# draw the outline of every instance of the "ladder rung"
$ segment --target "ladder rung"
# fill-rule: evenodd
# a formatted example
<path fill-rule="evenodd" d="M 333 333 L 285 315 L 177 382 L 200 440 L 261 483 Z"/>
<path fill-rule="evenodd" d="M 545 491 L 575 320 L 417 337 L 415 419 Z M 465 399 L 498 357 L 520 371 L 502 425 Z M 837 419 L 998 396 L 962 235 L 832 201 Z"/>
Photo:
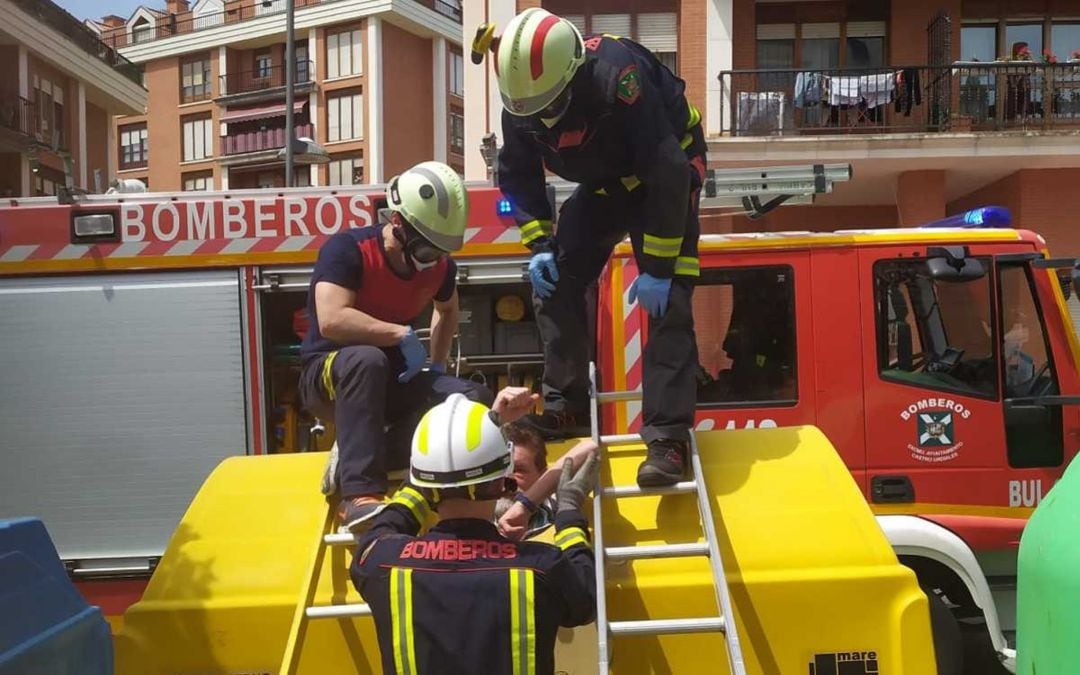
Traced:
<path fill-rule="evenodd" d="M 639 434 L 616 434 L 614 435 L 600 435 L 600 444 L 605 446 L 634 444 L 644 442 Z"/>
<path fill-rule="evenodd" d="M 695 481 L 683 481 L 670 486 L 660 487 L 652 487 L 644 488 L 635 485 L 619 486 L 603 488 L 601 494 L 605 497 L 617 498 L 641 496 L 664 495 L 694 493 L 697 488 Z"/>
<path fill-rule="evenodd" d="M 307 617 L 311 619 L 326 618 L 336 618 L 366 616 L 371 615 L 371 610 L 367 604 L 358 604 L 348 604 L 321 606 L 314 606 L 306 608 L 305 613 Z"/>
<path fill-rule="evenodd" d="M 324 535 L 324 544 L 332 546 L 350 546 L 356 544 L 356 536 L 350 533 L 347 532 L 343 533 L 335 533 Z"/>
<path fill-rule="evenodd" d="M 605 557 L 615 560 L 652 559 L 697 556 L 706 556 L 710 554 L 707 542 L 692 543 L 615 547 L 609 547 L 604 550 Z"/>
<path fill-rule="evenodd" d="M 701 618 L 626 621 L 613 621 L 609 624 L 612 635 L 650 635 L 696 633 L 717 632 L 725 632 L 726 624 L 723 617 L 705 617 Z"/>
<path fill-rule="evenodd" d="M 642 390 L 638 389 L 637 390 L 598 392 L 596 394 L 597 401 L 601 403 L 606 403 L 622 401 L 632 401 L 641 400 L 643 396 Z"/>

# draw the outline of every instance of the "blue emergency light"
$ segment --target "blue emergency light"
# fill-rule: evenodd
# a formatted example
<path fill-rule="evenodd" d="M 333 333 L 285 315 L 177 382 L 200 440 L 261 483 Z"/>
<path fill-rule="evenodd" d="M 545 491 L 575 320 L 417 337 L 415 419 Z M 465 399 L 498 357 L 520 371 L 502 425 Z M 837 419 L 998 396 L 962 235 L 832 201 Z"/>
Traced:
<path fill-rule="evenodd" d="M 1009 228 L 1012 222 L 1011 214 L 1008 208 L 1000 206 L 988 206 L 967 211 L 963 213 L 948 217 L 921 225 L 922 228 Z"/>
<path fill-rule="evenodd" d="M 497 214 L 500 216 L 507 216 L 513 214 L 513 206 L 509 199 L 503 198 L 498 200 L 497 205 Z"/>

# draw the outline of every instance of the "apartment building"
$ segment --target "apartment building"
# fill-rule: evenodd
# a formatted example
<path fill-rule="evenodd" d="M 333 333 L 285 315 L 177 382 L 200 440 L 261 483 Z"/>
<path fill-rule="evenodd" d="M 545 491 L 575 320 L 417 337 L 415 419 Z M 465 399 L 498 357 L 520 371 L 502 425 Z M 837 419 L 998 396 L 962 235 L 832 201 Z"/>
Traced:
<path fill-rule="evenodd" d="M 1016 224 L 1044 233 L 1056 254 L 1080 255 L 1080 230 L 1073 226 L 1080 208 L 1080 54 L 1080 0 L 793 0 L 583 0 L 520 0 L 516 3 L 479 0 L 465 2 L 465 27 L 490 19 L 504 25 L 517 10 L 536 4 L 571 17 L 589 32 L 609 32 L 647 40 L 657 39 L 657 15 L 676 31 L 662 36 L 675 53 L 664 57 L 687 83 L 688 95 L 704 113 L 710 168 L 841 162 L 853 164 L 854 179 L 810 206 L 788 206 L 761 220 L 704 213 L 706 231 L 810 230 L 911 225 L 991 202 L 1011 207 Z M 499 96 L 489 67 L 467 65 L 465 78 L 470 95 L 466 147 L 475 147 L 489 130 L 499 133 Z M 486 173 L 481 157 L 466 154 L 466 175 L 477 179 Z"/>
<path fill-rule="evenodd" d="M 49 0 L 10 0 L 0 4 L 0 62 L 4 63 L 4 76 L 0 78 L 0 197 L 20 197 L 54 195 L 71 180 L 72 188 L 88 190 L 105 189 L 116 168 L 111 149 L 112 115 L 142 112 L 147 99 L 138 68 L 101 41 L 79 21 Z"/>
<path fill-rule="evenodd" d="M 140 179 L 157 191 L 283 187 L 285 182 L 284 162 L 278 156 L 286 141 L 286 29 L 284 0 L 200 0 L 191 5 L 184 0 L 168 0 L 164 7 L 140 7 L 128 17 L 107 16 L 93 23 L 101 38 L 144 69 L 149 99 L 145 114 L 121 116 L 115 120 L 115 148 L 120 177 Z M 463 68 L 460 8 L 446 0 L 394 0 L 388 3 L 365 0 L 296 0 L 294 118 L 296 136 L 313 139 L 330 154 L 330 163 L 296 165 L 296 185 L 348 185 L 381 181 L 417 162 L 435 157 L 463 170 Z"/>

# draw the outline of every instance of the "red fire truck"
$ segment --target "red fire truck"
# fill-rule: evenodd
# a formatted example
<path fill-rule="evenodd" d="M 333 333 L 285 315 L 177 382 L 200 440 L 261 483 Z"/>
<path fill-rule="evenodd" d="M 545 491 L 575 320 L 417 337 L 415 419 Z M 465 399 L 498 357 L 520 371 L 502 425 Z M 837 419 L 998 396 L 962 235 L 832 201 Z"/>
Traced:
<path fill-rule="evenodd" d="M 852 471 L 898 554 L 953 611 L 935 630 L 955 632 L 960 626 L 983 641 L 981 658 L 1009 665 L 1017 543 L 1027 517 L 1080 447 L 1080 350 L 1067 306 L 1077 302 L 1059 273 L 1074 263 L 1050 259 L 1038 234 L 1004 227 L 977 227 L 997 212 L 978 211 L 961 226 L 851 232 L 703 236 L 695 309 L 700 367 L 698 429 L 749 428 L 813 423 L 825 432 Z M 0 360 L 0 516 L 37 515 L 45 520 L 70 571 L 93 600 L 115 615 L 136 599 L 188 503 L 211 469 L 226 456 L 327 449 L 334 435 L 315 436 L 296 396 L 298 325 L 317 248 L 333 232 L 374 223 L 382 189 L 307 188 L 220 193 L 132 194 L 81 197 L 66 205 L 45 197 L 0 203 Z M 542 361 L 524 271 L 527 258 L 500 192 L 488 185 L 473 185 L 467 244 L 458 257 L 462 321 L 455 349 L 457 373 L 497 386 L 537 383 Z M 626 299 L 636 271 L 629 248 L 621 247 L 596 288 L 596 357 L 604 390 L 636 389 L 641 383 L 640 355 L 648 336 L 643 312 Z M 641 424 L 639 403 L 605 406 L 604 433 L 633 431 Z"/>

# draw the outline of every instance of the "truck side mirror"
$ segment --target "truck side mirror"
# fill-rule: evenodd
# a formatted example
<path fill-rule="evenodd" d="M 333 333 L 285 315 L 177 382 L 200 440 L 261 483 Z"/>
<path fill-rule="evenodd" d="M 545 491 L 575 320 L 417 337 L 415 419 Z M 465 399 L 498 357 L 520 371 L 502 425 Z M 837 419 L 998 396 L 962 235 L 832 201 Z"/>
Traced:
<path fill-rule="evenodd" d="M 947 282 L 959 282 L 975 280 L 984 277 L 987 271 L 979 260 L 973 258 L 949 256 L 930 258 L 926 261 L 928 272 L 933 280 Z"/>

